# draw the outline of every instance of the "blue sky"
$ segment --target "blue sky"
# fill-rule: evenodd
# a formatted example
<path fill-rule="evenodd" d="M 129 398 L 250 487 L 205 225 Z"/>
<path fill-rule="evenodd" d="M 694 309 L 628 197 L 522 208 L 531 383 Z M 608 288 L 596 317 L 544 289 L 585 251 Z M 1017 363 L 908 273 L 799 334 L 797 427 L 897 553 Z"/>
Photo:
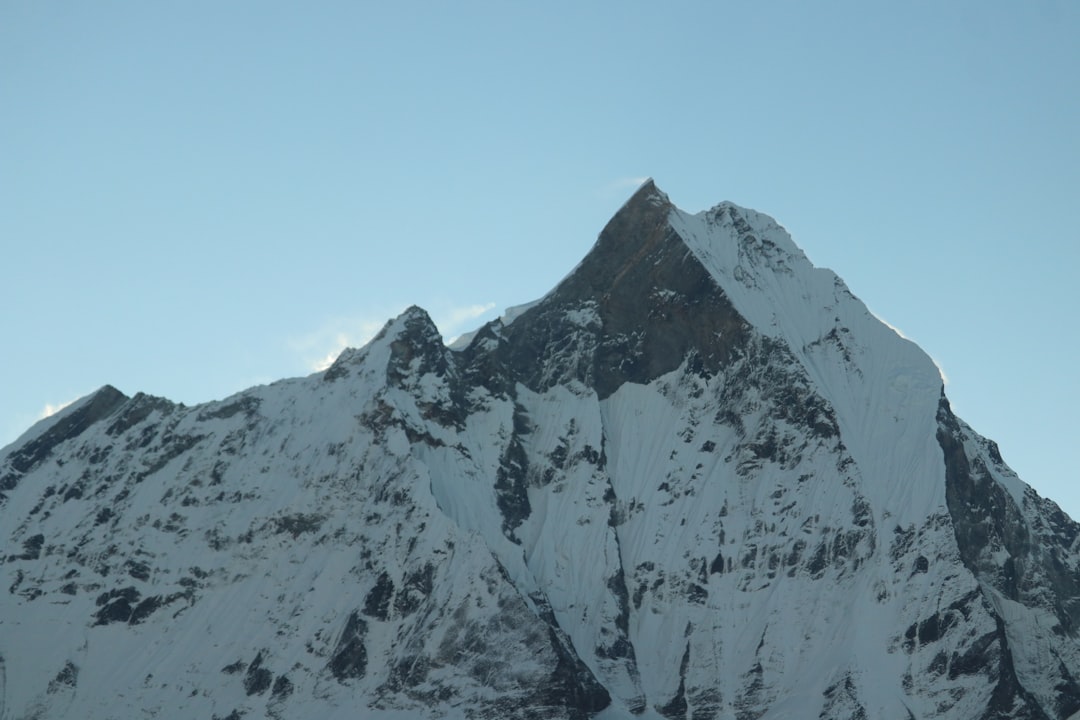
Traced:
<path fill-rule="evenodd" d="M 9 442 L 47 410 L 107 383 L 195 404 L 278 378 L 306 374 L 345 344 L 357 344 L 408 304 L 423 305 L 450 336 L 549 290 L 588 251 L 598 231 L 643 177 L 652 176 L 678 206 L 694 212 L 728 199 L 777 217 L 816 264 L 833 268 L 871 309 L 920 344 L 944 368 L 954 409 L 978 431 L 999 442 L 1004 456 L 1026 481 L 1080 518 L 1080 486 L 1075 455 L 1080 388 L 1077 372 L 1080 248 L 1080 4 L 1066 0 L 951 2 L 590 3 L 434 2 L 0 2 L 0 339 L 0 445 Z"/>

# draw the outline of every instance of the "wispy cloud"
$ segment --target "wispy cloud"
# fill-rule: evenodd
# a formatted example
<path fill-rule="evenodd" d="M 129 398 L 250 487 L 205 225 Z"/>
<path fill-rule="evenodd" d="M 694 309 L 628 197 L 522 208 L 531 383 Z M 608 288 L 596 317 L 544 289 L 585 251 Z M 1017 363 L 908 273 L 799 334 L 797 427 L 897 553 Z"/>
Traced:
<path fill-rule="evenodd" d="M 36 423 L 52 416 L 71 405 L 83 395 L 61 403 L 45 403 L 39 411 L 28 410 L 24 412 L 16 412 L 5 419 L 0 418 L 0 449 L 14 441 Z"/>
<path fill-rule="evenodd" d="M 317 372 L 329 368 L 344 349 L 351 347 L 361 347 L 371 340 L 388 321 L 403 312 L 405 308 L 401 307 L 385 313 L 333 318 L 325 322 L 322 327 L 304 336 L 291 340 L 289 345 L 309 370 Z M 432 320 L 445 338 L 452 338 L 472 328 L 470 324 L 496 308 L 495 302 L 461 305 L 451 305 L 431 312 Z"/>
<path fill-rule="evenodd" d="M 649 176 L 623 176 L 615 179 L 603 186 L 602 193 L 607 194 L 622 193 L 628 190 L 635 190 L 648 180 Z"/>
<path fill-rule="evenodd" d="M 38 420 L 48 418 L 74 403 L 79 398 L 74 398 L 72 399 L 58 404 L 46 403 L 38 417 Z"/>
<path fill-rule="evenodd" d="M 468 305 L 458 305 L 458 307 L 449 308 L 432 316 L 431 320 L 442 334 L 444 339 L 451 342 L 465 331 L 473 329 L 474 322 L 496 308 L 496 304 L 493 301 Z"/>
<path fill-rule="evenodd" d="M 292 339 L 289 344 L 294 353 L 298 354 L 304 365 L 311 371 L 321 371 L 329 368 L 343 350 L 349 347 L 361 347 L 372 339 L 388 320 L 403 312 L 403 307 L 385 314 L 350 317 L 341 317 L 329 319 L 319 328 L 301 337 Z"/>

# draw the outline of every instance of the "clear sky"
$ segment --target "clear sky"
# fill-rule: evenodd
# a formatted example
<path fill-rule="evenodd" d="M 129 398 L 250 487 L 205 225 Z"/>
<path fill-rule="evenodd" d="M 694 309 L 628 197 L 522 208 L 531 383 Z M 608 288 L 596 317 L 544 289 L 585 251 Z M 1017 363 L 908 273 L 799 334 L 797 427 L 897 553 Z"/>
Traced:
<path fill-rule="evenodd" d="M 106 384 L 195 404 L 283 377 L 307 374 L 345 344 L 356 345 L 408 304 L 420 304 L 449 337 L 546 292 L 587 252 L 600 229 L 643 177 L 652 176 L 678 206 L 695 212 L 727 199 L 775 216 L 816 264 L 833 268 L 871 309 L 920 344 L 944 368 L 954 409 L 978 431 L 999 442 L 1004 457 L 1027 482 L 1080 518 L 1078 332 L 1080 240 L 1080 4 L 1071 0 L 912 2 L 380 2 L 77 2 L 0 0 L 0 445 L 11 441 L 47 410 Z"/>

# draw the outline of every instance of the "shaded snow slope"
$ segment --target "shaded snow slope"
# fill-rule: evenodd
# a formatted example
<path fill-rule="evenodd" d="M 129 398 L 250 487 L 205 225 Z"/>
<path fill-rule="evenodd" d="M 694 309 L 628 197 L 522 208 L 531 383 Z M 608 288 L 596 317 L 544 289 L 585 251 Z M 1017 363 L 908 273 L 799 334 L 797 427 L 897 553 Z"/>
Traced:
<path fill-rule="evenodd" d="M 190 407 L 106 387 L 41 423 L 0 454 L 0 719 L 158 717 L 587 718 L 1063 718 L 1080 710 L 1078 526 L 1002 464 L 997 448 L 951 414 L 935 366 L 922 351 L 875 319 L 832 272 L 814 268 L 773 219 L 727 203 L 694 216 L 681 212 L 650 181 L 618 211 L 583 261 L 546 296 L 484 326 L 449 349 L 423 309 L 407 309 L 364 348 L 346 350 L 326 372 L 251 389 L 220 402 Z"/>

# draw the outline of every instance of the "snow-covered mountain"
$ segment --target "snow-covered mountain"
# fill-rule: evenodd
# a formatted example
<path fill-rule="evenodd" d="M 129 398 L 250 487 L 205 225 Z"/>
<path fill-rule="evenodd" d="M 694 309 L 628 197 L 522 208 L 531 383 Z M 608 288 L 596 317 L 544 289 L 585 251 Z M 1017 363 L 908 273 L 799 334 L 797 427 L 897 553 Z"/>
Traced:
<path fill-rule="evenodd" d="M 694 216 L 681 212 L 649 181 L 612 218 L 587 256 L 554 290 L 448 349 L 424 310 L 411 307 L 364 347 L 345 351 L 326 372 L 250 389 L 223 401 L 192 407 L 107 386 L 35 426 L 0 453 L 0 718 L 668 718 L 674 720 L 816 718 L 1065 718 L 1080 712 L 1080 527 L 1015 476 L 995 447 L 952 414 L 937 369 L 926 354 L 873 317 L 831 271 L 814 268 L 775 220 L 727 202 Z"/>

